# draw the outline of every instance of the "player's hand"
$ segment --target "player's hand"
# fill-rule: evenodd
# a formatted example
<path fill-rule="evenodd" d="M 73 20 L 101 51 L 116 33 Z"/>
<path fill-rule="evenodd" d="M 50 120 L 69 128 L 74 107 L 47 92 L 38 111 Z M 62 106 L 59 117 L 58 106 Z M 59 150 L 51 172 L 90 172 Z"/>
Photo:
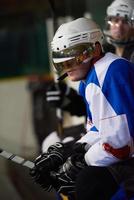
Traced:
<path fill-rule="evenodd" d="M 53 173 L 53 177 L 55 177 L 55 185 L 53 185 L 53 186 L 57 192 L 61 193 L 65 195 L 68 195 L 75 192 L 75 184 L 76 178 L 79 173 L 86 165 L 82 154 L 74 154 L 74 155 L 68 158 L 67 160 L 60 169 L 58 173 Z"/>
<path fill-rule="evenodd" d="M 64 163 L 64 144 L 58 142 L 49 147 L 47 152 L 42 154 L 38 157 L 35 159 L 34 164 L 35 164 L 34 168 L 30 170 L 30 174 L 35 182 L 41 186 L 44 189 L 48 191 L 52 188 L 52 182 L 53 182 L 51 178 L 51 172 L 54 171 L 58 171 L 60 166 Z"/>
<path fill-rule="evenodd" d="M 52 181 L 49 170 L 48 172 L 45 170 L 46 171 L 38 169 L 36 166 L 34 168 L 30 169 L 30 175 L 35 183 L 41 186 L 41 188 L 48 192 L 52 190 L 53 186 L 52 185 Z"/>

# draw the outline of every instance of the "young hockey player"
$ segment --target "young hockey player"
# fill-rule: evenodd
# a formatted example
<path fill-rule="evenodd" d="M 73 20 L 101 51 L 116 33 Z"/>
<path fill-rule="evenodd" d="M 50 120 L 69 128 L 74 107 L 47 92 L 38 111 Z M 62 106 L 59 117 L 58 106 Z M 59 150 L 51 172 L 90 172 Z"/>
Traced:
<path fill-rule="evenodd" d="M 79 92 L 83 97 L 86 104 L 87 112 L 87 134 L 77 141 L 72 152 L 72 155 L 64 156 L 64 145 L 60 144 L 49 148 L 48 155 L 41 155 L 35 162 L 35 168 L 32 172 L 32 175 L 37 183 L 39 183 L 43 188 L 54 187 L 56 191 L 65 194 L 76 192 L 76 196 L 78 200 L 85 200 L 90 199 L 101 200 L 99 199 L 109 200 L 116 191 L 121 183 L 125 183 L 128 199 L 134 194 L 133 188 L 129 187 L 133 180 L 134 159 L 132 157 L 134 150 L 133 137 L 134 139 L 133 105 L 134 99 L 134 82 L 133 78 L 134 74 L 134 65 L 127 60 L 109 52 L 104 55 L 102 45 L 103 35 L 100 29 L 96 23 L 89 19 L 83 18 L 78 19 L 60 26 L 55 35 L 52 42 L 52 55 L 55 68 L 61 72 L 66 73 L 71 81 L 80 81 Z M 51 161 L 51 165 L 49 175 L 50 176 L 49 183 L 45 183 L 46 179 L 45 175 L 48 168 L 47 160 Z"/>
<path fill-rule="evenodd" d="M 131 61 L 132 62 L 134 62 L 134 2 L 131 0 L 114 0 L 108 7 L 106 11 L 107 15 L 106 16 L 106 29 L 104 32 L 106 37 L 103 43 L 103 48 L 105 52 L 110 52 L 115 53 L 119 56 L 121 56 Z M 46 101 L 53 107 L 58 107 L 60 106 L 63 110 L 68 111 L 73 115 L 81 116 L 86 114 L 85 108 L 85 104 L 82 103 L 82 99 L 79 94 L 79 97 L 77 93 L 77 92 L 72 89 L 73 88 L 69 89 L 69 87 L 64 83 L 60 83 L 58 88 L 54 85 L 51 86 L 53 87 L 49 87 L 47 92 L 46 93 Z M 77 105 L 81 102 L 81 107 Z M 76 103 L 76 98 L 77 100 L 78 103 Z M 65 100 L 68 99 L 68 101 Z"/>

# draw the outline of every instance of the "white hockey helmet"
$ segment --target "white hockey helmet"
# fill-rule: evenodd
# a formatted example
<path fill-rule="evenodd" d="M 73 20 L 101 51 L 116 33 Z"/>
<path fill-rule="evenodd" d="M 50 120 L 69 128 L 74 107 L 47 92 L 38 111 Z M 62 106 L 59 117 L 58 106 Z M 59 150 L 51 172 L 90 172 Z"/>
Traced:
<path fill-rule="evenodd" d="M 134 28 L 134 0 L 114 0 L 108 7 L 106 12 L 107 12 L 106 22 L 106 26 L 104 32 L 106 39 L 108 43 L 112 43 L 115 46 L 122 46 L 132 44 L 134 41 L 134 39 L 132 31 Z M 119 39 L 114 39 L 111 34 L 110 30 L 110 26 L 114 23 L 112 22 L 115 21 L 117 26 L 118 24 L 118 19 L 120 19 L 121 18 L 126 24 L 127 22 L 130 28 L 129 33 L 129 35 L 124 39 L 123 37 Z"/>
<path fill-rule="evenodd" d="M 126 18 L 132 22 L 134 21 L 134 0 L 115 0 L 115 2 L 114 0 L 110 6 L 108 6 L 107 11 L 107 16 L 110 17 L 115 17 L 117 16 Z"/>
<path fill-rule="evenodd" d="M 82 63 L 88 57 L 84 55 L 87 54 L 90 56 L 93 51 L 94 45 L 98 41 L 101 45 L 104 37 L 103 34 L 99 27 L 93 20 L 85 18 L 79 18 L 77 19 L 72 21 L 61 25 L 56 32 L 54 36 L 53 40 L 51 44 L 52 52 L 52 56 L 53 62 L 57 70 L 62 71 L 59 66 L 58 63 L 61 64 L 66 61 L 68 61 L 74 59 Z"/>

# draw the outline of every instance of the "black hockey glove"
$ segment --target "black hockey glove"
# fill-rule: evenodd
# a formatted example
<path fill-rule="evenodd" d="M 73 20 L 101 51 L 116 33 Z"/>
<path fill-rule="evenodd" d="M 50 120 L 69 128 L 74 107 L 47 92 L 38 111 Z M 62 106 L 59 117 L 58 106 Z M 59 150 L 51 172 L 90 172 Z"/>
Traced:
<path fill-rule="evenodd" d="M 48 87 L 46 94 L 46 100 L 52 107 L 57 108 L 58 106 L 58 108 L 63 106 L 67 104 L 68 104 L 68 99 L 67 101 L 66 97 L 70 91 L 70 89 L 64 82 L 60 82 L 58 83 L 54 83 Z"/>
<path fill-rule="evenodd" d="M 52 182 L 53 182 L 50 175 L 50 172 L 45 170 L 41 170 L 39 169 L 35 166 L 34 168 L 30 170 L 30 174 L 32 177 L 32 178 L 37 185 L 38 183 L 41 187 L 42 188 L 46 191 L 48 191 L 48 192 L 52 190 L 53 186 L 52 187 Z"/>
<path fill-rule="evenodd" d="M 55 171 L 52 175 L 54 178 L 56 180 L 54 185 L 53 186 L 57 192 L 61 193 L 65 195 L 68 195 L 75 192 L 75 181 L 78 174 L 86 165 L 85 161 L 84 160 L 83 154 L 74 154 L 74 155 L 68 158 L 66 162 L 65 162 L 61 168 L 58 173 L 55 173 Z"/>
<path fill-rule="evenodd" d="M 48 149 L 47 153 L 44 153 L 35 159 L 34 164 L 35 162 L 35 166 L 34 168 L 30 170 L 30 175 L 33 177 L 34 181 L 46 190 L 50 190 L 49 189 L 51 186 L 52 181 L 50 175 L 51 171 L 57 171 L 61 165 L 65 162 L 64 149 L 64 144 L 58 142 L 54 145 L 51 145 Z M 46 180 L 47 178 L 47 182 Z"/>

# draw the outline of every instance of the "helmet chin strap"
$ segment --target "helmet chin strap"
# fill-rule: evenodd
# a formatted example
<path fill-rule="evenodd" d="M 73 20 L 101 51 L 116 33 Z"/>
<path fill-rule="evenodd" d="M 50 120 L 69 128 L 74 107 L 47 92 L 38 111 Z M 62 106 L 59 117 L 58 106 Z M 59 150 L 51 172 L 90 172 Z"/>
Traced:
<path fill-rule="evenodd" d="M 132 45 L 130 44 L 134 43 L 134 40 L 124 41 L 119 41 L 111 40 L 111 42 L 116 48 L 116 46 L 120 47 Z"/>
<path fill-rule="evenodd" d="M 115 47 L 119 46 L 117 47 L 123 47 L 128 46 L 134 43 L 134 39 L 130 40 L 122 41 L 117 40 L 119 41 L 113 39 L 110 35 L 107 35 L 106 38 L 108 43 L 109 43 L 115 46 Z"/>

